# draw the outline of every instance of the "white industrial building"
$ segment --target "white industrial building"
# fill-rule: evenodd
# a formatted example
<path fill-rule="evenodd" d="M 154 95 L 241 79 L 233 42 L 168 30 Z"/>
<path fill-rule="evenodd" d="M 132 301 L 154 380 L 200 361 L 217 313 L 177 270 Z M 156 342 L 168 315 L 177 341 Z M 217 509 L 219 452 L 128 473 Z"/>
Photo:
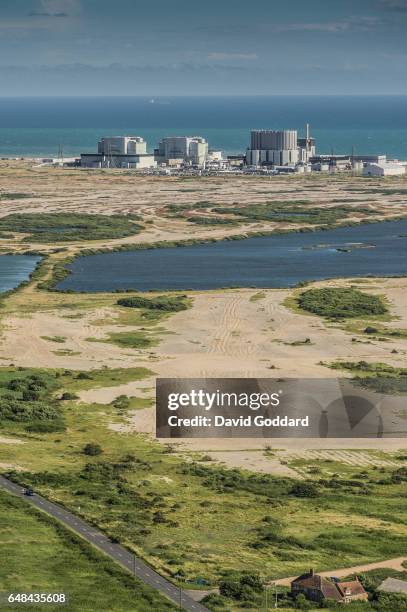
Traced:
<path fill-rule="evenodd" d="M 116 137 L 105 137 L 100 140 L 98 144 L 98 153 L 85 153 L 81 154 L 81 167 L 92 168 L 115 168 L 138 169 L 145 169 L 154 167 L 157 165 L 153 154 L 147 153 L 147 143 L 143 138 L 136 136 L 118 136 Z"/>
<path fill-rule="evenodd" d="M 364 165 L 363 172 L 363 176 L 375 176 L 379 177 L 388 176 L 398 176 L 406 174 L 406 169 L 404 165 L 394 162 L 387 162 L 385 163 L 368 163 Z"/>
<path fill-rule="evenodd" d="M 208 159 L 208 143 L 203 137 L 190 137 L 178 136 L 164 138 L 159 142 L 159 146 L 155 153 L 156 161 L 160 163 L 173 164 L 179 164 L 186 163 L 195 166 L 203 167 Z"/>
<path fill-rule="evenodd" d="M 251 166 L 272 165 L 279 166 L 296 165 L 299 160 L 299 155 L 297 134 L 297 130 L 286 130 L 282 131 L 266 130 L 251 130 L 251 144 L 246 153 L 246 158 L 247 164 Z"/>

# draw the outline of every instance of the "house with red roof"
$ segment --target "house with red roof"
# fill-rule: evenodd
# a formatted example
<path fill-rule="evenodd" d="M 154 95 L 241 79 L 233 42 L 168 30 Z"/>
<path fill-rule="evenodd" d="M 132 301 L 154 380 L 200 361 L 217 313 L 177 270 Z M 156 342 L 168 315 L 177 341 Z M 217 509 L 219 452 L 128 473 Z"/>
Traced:
<path fill-rule="evenodd" d="M 314 573 L 314 569 L 310 569 L 310 571 L 300 576 L 291 582 L 291 592 L 294 597 L 303 594 L 308 600 L 320 603 L 324 600 L 333 600 L 339 603 L 344 604 L 350 603 L 354 601 L 367 601 L 368 595 L 363 586 L 358 579 L 347 581 L 340 581 L 336 579 L 324 577 Z"/>

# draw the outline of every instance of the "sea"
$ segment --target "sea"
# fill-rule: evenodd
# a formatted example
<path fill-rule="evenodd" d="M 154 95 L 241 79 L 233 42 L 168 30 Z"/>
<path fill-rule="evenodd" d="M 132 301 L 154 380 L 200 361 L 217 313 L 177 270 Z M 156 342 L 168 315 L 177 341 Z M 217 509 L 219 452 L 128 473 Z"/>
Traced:
<path fill-rule="evenodd" d="M 297 129 L 300 135 L 304 134 L 306 122 L 311 125 L 311 135 L 316 139 L 317 153 L 349 154 L 352 150 L 357 154 L 387 154 L 389 158 L 407 160 L 407 96 L 308 96 L 156 97 L 49 97 L 0 98 L 0 157 L 56 157 L 61 146 L 64 156 L 77 156 L 82 152 L 92 152 L 96 150 L 98 140 L 104 136 L 131 134 L 145 137 L 150 152 L 156 147 L 161 137 L 173 135 L 198 135 L 207 138 L 211 149 L 222 149 L 225 154 L 239 154 L 249 146 L 250 129 Z"/>

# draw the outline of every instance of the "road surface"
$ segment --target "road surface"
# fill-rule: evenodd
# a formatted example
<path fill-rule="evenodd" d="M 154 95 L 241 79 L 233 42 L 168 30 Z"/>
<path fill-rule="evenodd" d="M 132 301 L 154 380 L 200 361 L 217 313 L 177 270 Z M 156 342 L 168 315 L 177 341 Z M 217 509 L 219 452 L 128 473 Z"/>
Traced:
<path fill-rule="evenodd" d="M 3 476 L 0 476 L 0 485 L 8 491 L 25 500 L 55 518 L 122 566 L 150 586 L 157 590 L 177 605 L 182 604 L 182 609 L 191 612 L 208 612 L 207 608 L 195 601 L 178 588 L 155 571 L 144 562 L 119 544 L 113 544 L 105 534 L 55 503 L 51 502 L 37 494 L 30 496 L 24 496 L 21 485 L 17 485 Z"/>

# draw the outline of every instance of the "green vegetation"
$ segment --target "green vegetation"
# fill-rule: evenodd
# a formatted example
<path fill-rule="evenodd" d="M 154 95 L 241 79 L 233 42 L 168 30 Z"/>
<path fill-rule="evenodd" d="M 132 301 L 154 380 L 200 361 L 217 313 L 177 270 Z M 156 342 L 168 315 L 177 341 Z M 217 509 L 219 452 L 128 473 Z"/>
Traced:
<path fill-rule="evenodd" d="M 249 300 L 251 302 L 256 302 L 261 300 L 265 298 L 266 297 L 266 293 L 262 291 L 259 291 L 251 296 Z"/>
<path fill-rule="evenodd" d="M 158 339 L 141 331 L 140 332 L 134 331 L 128 332 L 118 332 L 110 333 L 107 340 L 94 340 L 90 338 L 86 339 L 89 341 L 93 341 L 110 342 L 121 347 L 136 349 L 153 347 L 158 343 Z"/>
<path fill-rule="evenodd" d="M 28 423 L 31 429 L 44 421 L 51 421 L 53 427 L 57 426 L 58 430 L 63 428 L 61 410 L 54 396 L 55 391 L 59 385 L 56 375 L 49 373 L 36 373 L 29 370 L 13 374 L 9 372 L 2 375 L 0 381 L 0 421 L 10 421 Z"/>
<path fill-rule="evenodd" d="M 200 201 L 195 203 L 185 204 L 170 204 L 166 206 L 166 210 L 170 213 L 172 213 L 171 217 L 172 216 L 177 213 L 181 213 L 187 211 L 193 211 L 203 209 L 205 210 L 213 207 L 214 203 L 207 201 Z"/>
<path fill-rule="evenodd" d="M 310 289 L 300 294 L 298 298 L 298 305 L 304 310 L 321 316 L 340 319 L 345 318 L 361 317 L 375 315 L 380 315 L 387 312 L 387 308 L 380 297 L 364 293 L 358 290 L 351 288 L 322 288 L 318 289 Z"/>
<path fill-rule="evenodd" d="M 108 558 L 50 517 L 30 505 L 25 501 L 17 498 L 0 489 L 0 524 L 2 535 L 0 547 L 0 556 L 8 562 L 0 564 L 0 580 L 2 592 L 26 592 L 66 593 L 69 610 L 73 612 L 92 612 L 96 610 L 118 612 L 125 610 L 141 612 L 175 610 L 176 608 L 156 591 L 133 577 Z M 34 609 L 34 606 L 14 605 L 10 609 L 16 610 Z M 48 604 L 46 608 L 53 612 L 65 606 Z"/>
<path fill-rule="evenodd" d="M 100 527 L 107 534 L 141 555 L 159 571 L 186 586 L 197 587 L 204 580 L 209 586 L 218 585 L 232 573 L 243 573 L 248 568 L 264 580 L 300 573 L 311 564 L 322 570 L 400 556 L 407 546 L 407 517 L 403 494 L 405 475 L 392 465 L 379 470 L 370 465 L 362 476 L 340 471 L 336 464 L 319 474 L 310 474 L 299 480 L 224 468 L 212 463 L 207 466 L 195 452 L 185 460 L 181 455 L 133 431 L 119 431 L 110 424 L 124 425 L 128 423 L 126 413 L 136 400 L 120 395 L 108 404 L 57 401 L 66 425 L 66 432 L 29 432 L 25 423 L 4 420 L 0 434 L 26 443 L 0 445 L 0 461 L 20 467 L 10 474 L 13 479 L 64 505 Z M 118 385 L 150 375 L 149 370 L 102 370 L 88 372 L 62 371 L 42 372 L 58 382 L 65 393 L 75 394 L 80 389 Z M 10 368 L 0 370 L 0 382 L 35 373 L 27 370 L 16 371 Z M 85 454 L 84 450 L 90 443 L 103 450 L 102 454 Z"/>
<path fill-rule="evenodd" d="M 357 192 L 373 194 L 386 195 L 407 195 L 407 188 L 361 188 L 351 187 L 349 188 L 345 188 L 345 191 Z"/>
<path fill-rule="evenodd" d="M 278 601 L 278 609 L 288 612 L 299 610 L 306 610 L 315 611 L 320 609 L 327 611 L 343 609 L 342 604 L 327 600 L 320 604 L 312 603 L 302 594 L 295 598 L 291 595 L 289 587 L 277 586 L 267 587 L 267 601 L 266 597 L 266 586 L 262 583 L 260 574 L 246 572 L 231 572 L 220 582 L 220 594 L 210 594 L 202 601 L 210 610 L 217 611 L 253 609 L 260 610 L 275 610 L 275 602 Z M 347 605 L 346 609 L 352 612 L 404 612 L 407 608 L 407 595 L 381 592 L 378 588 L 382 581 L 388 577 L 393 577 L 402 580 L 406 580 L 407 572 L 400 572 L 390 569 L 384 568 L 342 578 L 342 581 L 358 579 L 363 585 L 369 596 L 369 602 L 356 601 Z"/>
<path fill-rule="evenodd" d="M 280 201 L 268 202 L 264 204 L 254 204 L 242 207 L 218 207 L 213 209 L 214 213 L 229 214 L 242 217 L 246 220 L 258 221 L 259 220 L 290 223 L 325 224 L 335 223 L 336 221 L 347 218 L 355 213 L 372 214 L 372 210 L 368 208 L 355 208 L 344 206 L 336 206 L 323 208 L 312 206 L 312 202 L 305 200 L 295 200 L 291 201 Z"/>
<path fill-rule="evenodd" d="M 352 379 L 359 385 L 377 392 L 391 394 L 402 394 L 407 393 L 407 368 L 398 368 L 382 363 L 369 363 L 365 361 L 353 362 L 348 362 L 336 361 L 329 366 L 334 369 L 343 369 L 353 372 L 356 376 Z"/>
<path fill-rule="evenodd" d="M 11 368 L 0 369 L 0 425 L 5 426 L 9 423 L 22 423 L 28 431 L 61 431 L 65 430 L 63 415 L 63 409 L 59 400 L 68 401 L 79 399 L 74 391 L 106 385 L 112 386 L 124 383 L 130 380 L 138 380 L 151 374 L 151 371 L 145 368 L 135 368 L 119 370 L 96 370 L 89 373 L 52 370 L 39 370 L 31 368 L 20 368 L 16 371 Z M 68 383 L 71 391 L 65 391 L 58 400 L 56 392 Z"/>
<path fill-rule="evenodd" d="M 209 216 L 192 216 L 187 218 L 187 221 L 199 225 L 221 225 L 236 226 L 237 223 L 230 219 L 226 219 L 221 217 Z"/>
<path fill-rule="evenodd" d="M 48 341 L 56 343 L 65 343 L 66 341 L 66 337 L 60 336 L 41 336 L 42 339 Z"/>
<path fill-rule="evenodd" d="M 15 192 L 1 192 L 0 195 L 0 200 L 17 200 L 36 197 L 34 195 L 29 193 Z"/>
<path fill-rule="evenodd" d="M 380 338 L 386 338 L 390 339 L 395 338 L 407 338 L 407 329 L 400 329 L 377 327 L 369 325 L 363 329 L 363 333 L 372 336 Z"/>
<path fill-rule="evenodd" d="M 157 310 L 167 312 L 176 312 L 185 310 L 190 306 L 190 301 L 186 295 L 170 296 L 163 295 L 152 298 L 146 298 L 138 296 L 128 297 L 119 299 L 116 303 L 120 306 L 131 308 L 140 308 L 150 310 Z"/>
<path fill-rule="evenodd" d="M 103 449 L 102 448 L 99 444 L 95 443 L 90 443 L 86 444 L 83 450 L 84 454 L 90 456 L 97 456 L 102 454 L 103 453 Z"/>
<path fill-rule="evenodd" d="M 0 231 L 4 230 L 27 234 L 30 234 L 23 239 L 27 242 L 50 243 L 72 241 L 85 241 L 121 238 L 132 235 L 137 234 L 142 227 L 134 222 L 140 219 L 135 215 L 113 215 L 61 213 L 27 213 L 25 214 L 10 214 L 0 219 Z"/>

